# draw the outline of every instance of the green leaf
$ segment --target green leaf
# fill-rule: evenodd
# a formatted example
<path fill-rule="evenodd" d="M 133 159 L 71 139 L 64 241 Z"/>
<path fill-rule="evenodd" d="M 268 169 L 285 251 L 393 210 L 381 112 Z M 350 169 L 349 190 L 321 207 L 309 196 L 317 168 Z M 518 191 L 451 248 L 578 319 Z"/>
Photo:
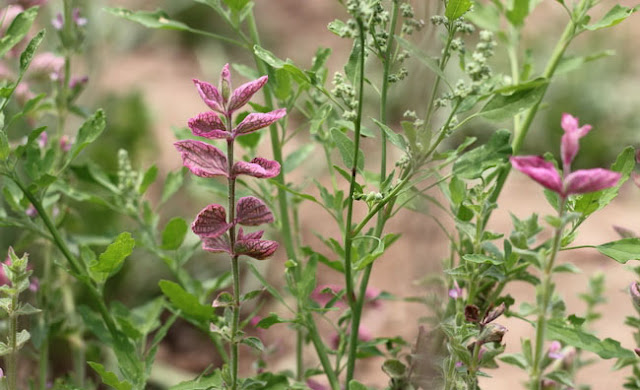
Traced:
<path fill-rule="evenodd" d="M 562 58 L 557 67 L 555 73 L 557 75 L 570 72 L 579 68 L 585 64 L 592 61 L 607 57 L 614 56 L 616 52 L 613 50 L 606 50 L 593 54 L 585 56 L 567 56 Z"/>
<path fill-rule="evenodd" d="M 618 182 L 614 187 L 608 188 L 600 191 L 584 194 L 576 197 L 574 211 L 584 214 L 580 218 L 584 220 L 590 214 L 603 208 L 611 202 L 618 194 L 620 188 L 629 178 L 636 164 L 635 157 L 635 152 L 634 148 L 629 146 L 620 153 L 611 168 L 612 171 L 621 173 L 621 177 Z"/>
<path fill-rule="evenodd" d="M 8 28 L 6 32 L 0 41 L 0 57 L 2 57 L 25 37 L 29 31 L 37 15 L 39 7 L 32 7 L 17 15 Z"/>
<path fill-rule="evenodd" d="M 528 364 L 525 358 L 522 354 L 518 353 L 507 353 L 509 354 L 504 354 L 499 357 L 500 360 L 508 364 L 514 365 L 522 369 L 526 369 Z"/>
<path fill-rule="evenodd" d="M 20 60 L 20 74 L 22 75 L 28 68 L 34 56 L 35 52 L 43 40 L 45 35 L 45 30 L 43 29 L 36 34 L 30 41 L 25 50 L 21 53 Z"/>
<path fill-rule="evenodd" d="M 183 183 L 184 177 L 184 168 L 179 170 L 175 171 L 168 174 L 164 184 L 161 200 L 161 204 L 166 202 L 168 200 L 179 190 Z"/>
<path fill-rule="evenodd" d="M 640 238 L 634 238 L 626 238 L 596 246 L 596 249 L 601 253 L 623 264 L 630 260 L 640 260 Z"/>
<path fill-rule="evenodd" d="M 244 344 L 250 346 L 250 347 L 259 351 L 264 351 L 264 346 L 260 339 L 256 337 L 246 337 L 241 340 L 242 341 L 240 342 Z"/>
<path fill-rule="evenodd" d="M 123 18 L 140 24 L 148 28 L 176 30 L 183 31 L 196 32 L 198 31 L 181 22 L 173 20 L 170 17 L 164 10 L 148 11 L 132 11 L 122 8 L 104 8 L 104 10 L 115 16 Z"/>
<path fill-rule="evenodd" d="M 558 383 L 560 383 L 571 388 L 575 388 L 576 387 L 574 383 L 572 382 L 571 375 L 567 372 L 563 370 L 556 370 L 545 375 L 545 377 L 554 381 Z"/>
<path fill-rule="evenodd" d="M 349 390 L 368 390 L 368 388 L 366 386 L 359 382 L 355 380 L 351 380 L 349 383 Z"/>
<path fill-rule="evenodd" d="M 547 82 L 543 85 L 519 90 L 511 94 L 506 95 L 498 93 L 491 98 L 480 111 L 478 115 L 490 120 L 496 121 L 500 121 L 512 118 L 517 115 L 522 113 L 539 102 L 545 93 L 547 86 Z"/>
<path fill-rule="evenodd" d="M 0 160 L 5 161 L 9 157 L 11 150 L 8 139 L 7 135 L 4 130 L 0 129 Z"/>
<path fill-rule="evenodd" d="M 156 165 L 154 164 L 145 172 L 143 177 L 138 188 L 138 192 L 141 196 L 146 192 L 150 185 L 155 182 L 159 171 Z"/>
<path fill-rule="evenodd" d="M 395 38 L 399 45 L 403 47 L 411 56 L 411 57 L 416 58 L 426 66 L 432 71 L 443 81 L 449 85 L 445 74 L 440 68 L 439 64 L 437 60 L 421 50 L 410 42 L 405 39 L 401 37 L 396 35 Z"/>
<path fill-rule="evenodd" d="M 611 27 L 620 23 L 630 16 L 632 14 L 638 10 L 638 6 L 631 8 L 623 6 L 616 4 L 597 22 L 591 25 L 584 26 L 585 29 L 593 31 L 609 27 Z"/>
<path fill-rule="evenodd" d="M 198 377 L 197 379 L 180 383 L 169 388 L 169 390 L 198 390 L 223 389 L 223 383 L 221 375 L 219 370 L 217 370 L 211 375 Z"/>
<path fill-rule="evenodd" d="M 358 72 L 360 53 L 360 44 L 358 39 L 354 40 L 351 52 L 347 62 L 344 67 L 345 74 L 349 82 L 355 85 L 357 81 L 356 79 L 356 75 Z"/>
<path fill-rule="evenodd" d="M 445 16 L 450 20 L 448 21 L 453 21 L 464 15 L 472 6 L 474 4 L 469 0 L 449 0 L 446 5 L 445 12 Z"/>
<path fill-rule="evenodd" d="M 90 265 L 91 277 L 98 282 L 103 282 L 118 271 L 124 261 L 132 252 L 135 245 L 135 241 L 128 232 L 123 232 L 118 236 L 114 242 L 107 247 L 106 251 L 101 254 L 96 262 Z"/>
<path fill-rule="evenodd" d="M 547 338 L 561 340 L 565 343 L 574 347 L 595 353 L 604 359 L 619 358 L 635 358 L 634 352 L 621 347 L 619 342 L 609 338 L 602 340 L 578 327 L 567 325 L 564 321 L 557 319 L 551 319 L 547 325 Z"/>
<path fill-rule="evenodd" d="M 336 128 L 331 128 L 331 135 L 332 139 L 339 151 L 345 166 L 351 169 L 354 163 L 354 145 L 355 147 L 354 141 L 349 138 L 345 133 Z M 357 168 L 360 172 L 364 167 L 364 155 L 362 151 L 358 150 Z"/>
<path fill-rule="evenodd" d="M 520 27 L 524 24 L 524 19 L 528 16 L 529 12 L 529 0 L 513 0 L 513 8 L 506 12 L 506 16 L 509 21 L 513 26 Z"/>
<path fill-rule="evenodd" d="M 226 5 L 231 9 L 236 12 L 240 11 L 246 6 L 249 1 L 250 0 L 223 0 Z"/>
<path fill-rule="evenodd" d="M 390 128 L 386 125 L 380 122 L 374 118 L 371 118 L 373 122 L 377 125 L 386 136 L 389 141 L 395 146 L 399 148 L 399 149 L 403 151 L 407 151 L 407 145 L 406 141 L 401 134 L 396 133 Z"/>
<path fill-rule="evenodd" d="M 392 379 L 401 379 L 405 377 L 407 368 L 405 364 L 400 361 L 396 359 L 389 359 L 384 362 L 382 366 L 382 370 Z"/>
<path fill-rule="evenodd" d="M 98 138 L 104 130 L 106 126 L 106 118 L 103 110 L 100 109 L 83 124 L 78 131 L 76 139 L 70 151 L 67 163 L 74 159 L 82 150 Z"/>
<path fill-rule="evenodd" d="M 187 233 L 188 229 L 188 225 L 183 218 L 175 217 L 168 222 L 163 231 L 162 236 L 162 249 L 170 250 L 174 250 L 179 248 L 182 244 Z"/>
<path fill-rule="evenodd" d="M 511 135 L 509 131 L 504 129 L 500 129 L 493 134 L 487 143 L 461 155 L 456 161 L 453 167 L 453 173 L 457 176 L 464 179 L 477 179 L 482 177 L 483 172 L 490 168 L 495 167 L 505 162 L 511 154 L 511 147 L 509 141 Z"/>
<path fill-rule="evenodd" d="M 289 173 L 295 169 L 307 159 L 315 149 L 315 143 L 307 143 L 297 149 L 285 158 L 284 165 L 285 173 Z"/>
<path fill-rule="evenodd" d="M 470 12 L 465 15 L 465 19 L 469 21 L 482 29 L 490 31 L 497 32 L 500 30 L 500 12 L 494 4 L 490 2 L 475 1 L 473 8 Z"/>
<path fill-rule="evenodd" d="M 120 381 L 116 374 L 112 372 L 106 370 L 103 365 L 95 362 L 87 362 L 87 364 L 91 366 L 99 375 L 102 379 L 103 383 L 117 390 L 131 390 L 133 386 L 125 381 Z"/>
<path fill-rule="evenodd" d="M 256 327 L 263 329 L 268 329 L 272 326 L 276 324 L 283 323 L 290 323 L 291 321 L 283 318 L 279 316 L 275 313 L 271 313 L 270 315 L 261 319 L 256 325 Z"/>
<path fill-rule="evenodd" d="M 505 261 L 498 259 L 492 258 L 484 255 L 478 254 L 468 254 L 463 256 L 463 260 L 471 262 L 481 264 L 488 264 L 499 265 L 503 263 Z"/>
<path fill-rule="evenodd" d="M 280 59 L 271 52 L 257 45 L 253 46 L 254 54 L 266 63 L 277 70 L 281 69 L 285 71 L 291 75 L 298 84 L 305 84 L 310 82 L 310 80 L 306 73 L 297 67 L 292 61 L 288 59 L 284 61 Z"/>
<path fill-rule="evenodd" d="M 159 285 L 163 293 L 177 309 L 181 310 L 184 314 L 197 320 L 203 323 L 208 323 L 210 320 L 214 312 L 214 308 L 208 305 L 201 304 L 196 296 L 186 291 L 178 284 L 167 280 L 160 280 Z"/>

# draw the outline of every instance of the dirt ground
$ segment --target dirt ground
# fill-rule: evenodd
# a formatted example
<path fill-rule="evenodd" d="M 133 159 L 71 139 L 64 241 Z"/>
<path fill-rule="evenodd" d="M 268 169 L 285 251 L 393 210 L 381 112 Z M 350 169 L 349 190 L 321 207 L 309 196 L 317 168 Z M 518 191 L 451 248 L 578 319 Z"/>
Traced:
<path fill-rule="evenodd" d="M 134 53 L 105 55 L 104 72 L 95 88 L 124 91 L 135 87 L 142 91 L 151 110 L 160 158 L 156 161 L 164 172 L 181 164 L 173 148 L 171 126 L 184 126 L 190 117 L 205 109 L 190 80 L 194 77 L 207 79 L 215 76 L 226 58 L 216 58 L 207 62 L 213 69 L 202 69 L 198 58 L 177 48 L 152 46 L 145 46 Z M 440 259 L 447 254 L 446 238 L 433 221 L 423 215 L 406 211 L 390 223 L 387 232 L 402 232 L 403 236 L 375 266 L 370 284 L 399 297 L 406 297 L 425 293 L 413 282 L 426 274 L 439 270 Z M 559 261 L 571 261 L 583 270 L 582 274 L 564 276 L 557 279 L 557 290 L 566 299 L 569 311 L 581 315 L 584 305 L 576 296 L 585 290 L 587 277 L 595 272 L 605 272 L 608 304 L 603 308 L 604 315 L 595 325 L 600 337 L 612 337 L 621 341 L 623 347 L 634 348 L 631 332 L 623 324 L 625 315 L 634 311 L 626 290 L 634 275 L 623 266 L 589 249 L 561 253 Z M 324 28 L 337 8 L 324 2 L 308 2 L 306 12 L 301 16 L 297 1 L 268 2 L 287 16 L 289 31 L 296 30 L 296 34 L 286 36 L 287 42 L 282 42 L 283 57 L 308 59 L 317 45 L 345 45 L 326 33 L 317 36 L 317 31 Z M 614 224 L 640 230 L 638 201 L 640 197 L 640 190 L 626 184 L 620 197 L 606 209 L 595 214 L 581 229 L 575 245 L 607 242 L 618 238 L 612 228 Z M 534 211 L 542 215 L 551 212 L 538 185 L 515 172 L 509 180 L 491 224 L 492 230 L 508 234 L 511 229 L 510 212 L 524 218 Z M 411 340 L 417 334 L 417 320 L 427 313 L 423 307 L 413 303 L 386 302 L 380 310 L 366 312 L 364 321 L 374 336 L 389 336 L 399 334 Z M 580 381 L 591 384 L 593 389 L 621 389 L 625 371 L 611 372 L 612 361 L 602 361 L 580 374 Z M 482 388 L 498 390 L 512 388 L 526 379 L 522 372 L 505 365 L 495 377 L 482 380 Z M 533 329 L 521 320 L 503 321 L 509 330 L 504 339 L 508 352 L 518 351 L 521 337 L 531 337 Z M 326 234 L 333 232 L 331 224 L 317 224 L 323 217 L 320 210 L 307 206 L 301 216 L 305 236 L 313 241 L 313 230 Z M 380 359 L 370 359 L 357 374 L 364 382 L 373 385 L 381 385 L 387 380 L 379 369 Z M 285 342 L 282 347 L 284 354 L 269 362 L 271 369 L 293 368 L 292 351 Z M 535 299 L 533 288 L 524 284 L 515 286 L 509 291 L 518 303 Z M 277 277 L 282 274 L 282 254 L 265 270 L 275 284 L 281 283 Z M 260 26 L 281 35 L 282 24 L 275 20 L 263 20 Z M 301 168 L 306 176 L 322 170 L 311 162 Z M 323 271 L 322 280 L 332 280 L 331 273 Z M 315 45 L 302 44 L 311 40 Z M 267 7 L 259 2 L 258 7 Z"/>

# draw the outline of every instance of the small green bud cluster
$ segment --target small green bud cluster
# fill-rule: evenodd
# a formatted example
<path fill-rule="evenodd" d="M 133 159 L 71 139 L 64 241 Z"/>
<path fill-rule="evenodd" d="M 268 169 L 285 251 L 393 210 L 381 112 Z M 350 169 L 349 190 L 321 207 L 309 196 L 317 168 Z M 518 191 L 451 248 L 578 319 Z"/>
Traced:
<path fill-rule="evenodd" d="M 423 28 L 425 24 L 424 20 L 415 18 L 415 14 L 412 6 L 408 3 L 404 3 L 400 5 L 400 9 L 403 19 L 404 17 L 401 30 L 403 34 L 410 35 L 415 31 L 419 31 Z"/>
<path fill-rule="evenodd" d="M 408 110 L 403 113 L 404 118 L 408 119 L 408 120 L 412 121 L 413 125 L 416 129 L 422 129 L 424 125 L 424 120 L 420 119 L 414 110 Z"/>
<path fill-rule="evenodd" d="M 464 18 L 459 18 L 452 22 L 454 31 L 460 32 L 466 34 L 471 34 L 475 31 L 475 27 L 471 24 L 465 21 Z M 449 29 L 451 26 L 451 22 L 445 16 L 439 15 L 435 15 L 430 18 L 431 23 L 435 26 L 441 25 Z"/>
<path fill-rule="evenodd" d="M 138 198 L 137 194 L 137 190 L 139 177 L 139 173 L 132 168 L 131 162 L 128 153 L 125 149 L 120 149 L 118 152 L 118 170 L 117 174 L 118 180 L 118 189 L 120 193 L 120 199 L 125 202 L 124 207 L 129 210 L 135 209 L 134 200 Z"/>
<path fill-rule="evenodd" d="M 356 93 L 354 88 L 344 77 L 340 72 L 336 72 L 333 79 L 332 83 L 334 87 L 331 92 L 335 97 L 343 102 L 347 108 L 343 114 L 344 119 L 349 120 L 354 120 L 356 117 L 356 111 L 357 104 Z"/>

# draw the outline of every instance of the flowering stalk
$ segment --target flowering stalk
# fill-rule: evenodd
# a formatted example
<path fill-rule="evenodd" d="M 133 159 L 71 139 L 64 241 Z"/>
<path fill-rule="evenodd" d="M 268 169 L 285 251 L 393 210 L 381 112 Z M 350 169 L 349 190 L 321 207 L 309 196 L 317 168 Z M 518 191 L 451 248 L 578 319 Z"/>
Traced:
<path fill-rule="evenodd" d="M 579 150 L 579 140 L 591 130 L 591 125 L 579 126 L 578 118 L 565 113 L 562 118 L 561 123 L 564 133 L 561 142 L 561 155 L 563 170 L 562 177 L 558 172 L 553 163 L 546 161 L 541 156 L 515 156 L 510 158 L 512 166 L 522 172 L 546 188 L 557 193 L 561 199 L 558 209 L 559 214 L 551 249 L 544 267 L 541 288 L 542 297 L 538 309 L 538 317 L 536 323 L 536 337 L 533 362 L 530 371 L 530 381 L 529 385 L 531 390 L 540 390 L 542 385 L 542 373 L 543 347 L 545 339 L 547 316 L 553 292 L 552 273 L 557 254 L 560 249 L 563 229 L 566 224 L 565 215 L 565 208 L 568 196 L 574 194 L 581 194 L 598 191 L 615 186 L 621 177 L 620 173 L 600 168 L 571 171 L 571 165 Z"/>
<path fill-rule="evenodd" d="M 216 253 L 225 252 L 230 255 L 233 279 L 233 290 L 232 317 L 230 341 L 230 360 L 231 382 L 228 387 L 234 390 L 238 388 L 238 345 L 242 340 L 238 338 L 240 305 L 239 266 L 238 257 L 243 254 L 261 261 L 274 253 L 278 246 L 277 242 L 261 239 L 263 231 L 245 234 L 240 227 L 236 232 L 236 225 L 255 226 L 274 221 L 273 215 L 264 202 L 257 198 L 250 196 L 240 198 L 236 203 L 235 194 L 236 176 L 243 174 L 259 178 L 272 178 L 280 173 L 280 165 L 276 162 L 257 157 L 249 162 L 242 161 L 234 162 L 234 141 L 236 137 L 247 134 L 268 126 L 280 119 L 286 114 L 286 110 L 281 109 L 266 113 L 250 113 L 234 129 L 233 124 L 233 113 L 246 104 L 267 82 L 266 76 L 242 85 L 232 92 L 229 65 L 223 67 L 220 77 L 219 88 L 200 80 L 193 80 L 202 99 L 213 110 L 198 115 L 190 120 L 188 124 L 194 135 L 210 139 L 224 139 L 228 142 L 226 156 L 216 147 L 204 142 L 192 140 L 177 141 L 174 145 L 182 155 L 183 163 L 194 175 L 207 178 L 218 176 L 226 176 L 228 185 L 228 219 L 226 209 L 218 204 L 212 204 L 203 209 L 198 215 L 192 225 L 192 230 L 201 237 L 204 250 Z M 224 121 L 219 117 L 218 113 L 223 115 Z"/>

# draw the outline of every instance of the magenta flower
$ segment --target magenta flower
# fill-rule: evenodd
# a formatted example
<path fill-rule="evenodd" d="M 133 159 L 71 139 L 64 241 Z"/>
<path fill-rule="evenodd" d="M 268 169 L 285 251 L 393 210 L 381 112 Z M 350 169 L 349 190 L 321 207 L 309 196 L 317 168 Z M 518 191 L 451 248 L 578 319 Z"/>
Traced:
<path fill-rule="evenodd" d="M 586 125 L 579 127 L 578 118 L 574 117 L 570 114 L 564 113 L 561 120 L 561 126 L 565 132 L 561 140 L 561 150 L 562 160 L 565 167 L 570 166 L 574 159 L 579 149 L 579 139 L 583 137 L 592 129 L 592 125 Z"/>
<path fill-rule="evenodd" d="M 546 188 L 557 193 L 564 198 L 572 194 L 582 194 L 601 190 L 615 186 L 621 177 L 620 173 L 600 168 L 571 171 L 571 164 L 579 149 L 579 139 L 585 135 L 591 128 L 590 124 L 578 128 L 578 119 L 564 113 L 561 124 L 565 132 L 561 141 L 561 152 L 563 164 L 564 177 L 562 177 L 553 164 L 539 156 L 513 156 L 509 159 L 513 167 L 527 175 Z"/>

